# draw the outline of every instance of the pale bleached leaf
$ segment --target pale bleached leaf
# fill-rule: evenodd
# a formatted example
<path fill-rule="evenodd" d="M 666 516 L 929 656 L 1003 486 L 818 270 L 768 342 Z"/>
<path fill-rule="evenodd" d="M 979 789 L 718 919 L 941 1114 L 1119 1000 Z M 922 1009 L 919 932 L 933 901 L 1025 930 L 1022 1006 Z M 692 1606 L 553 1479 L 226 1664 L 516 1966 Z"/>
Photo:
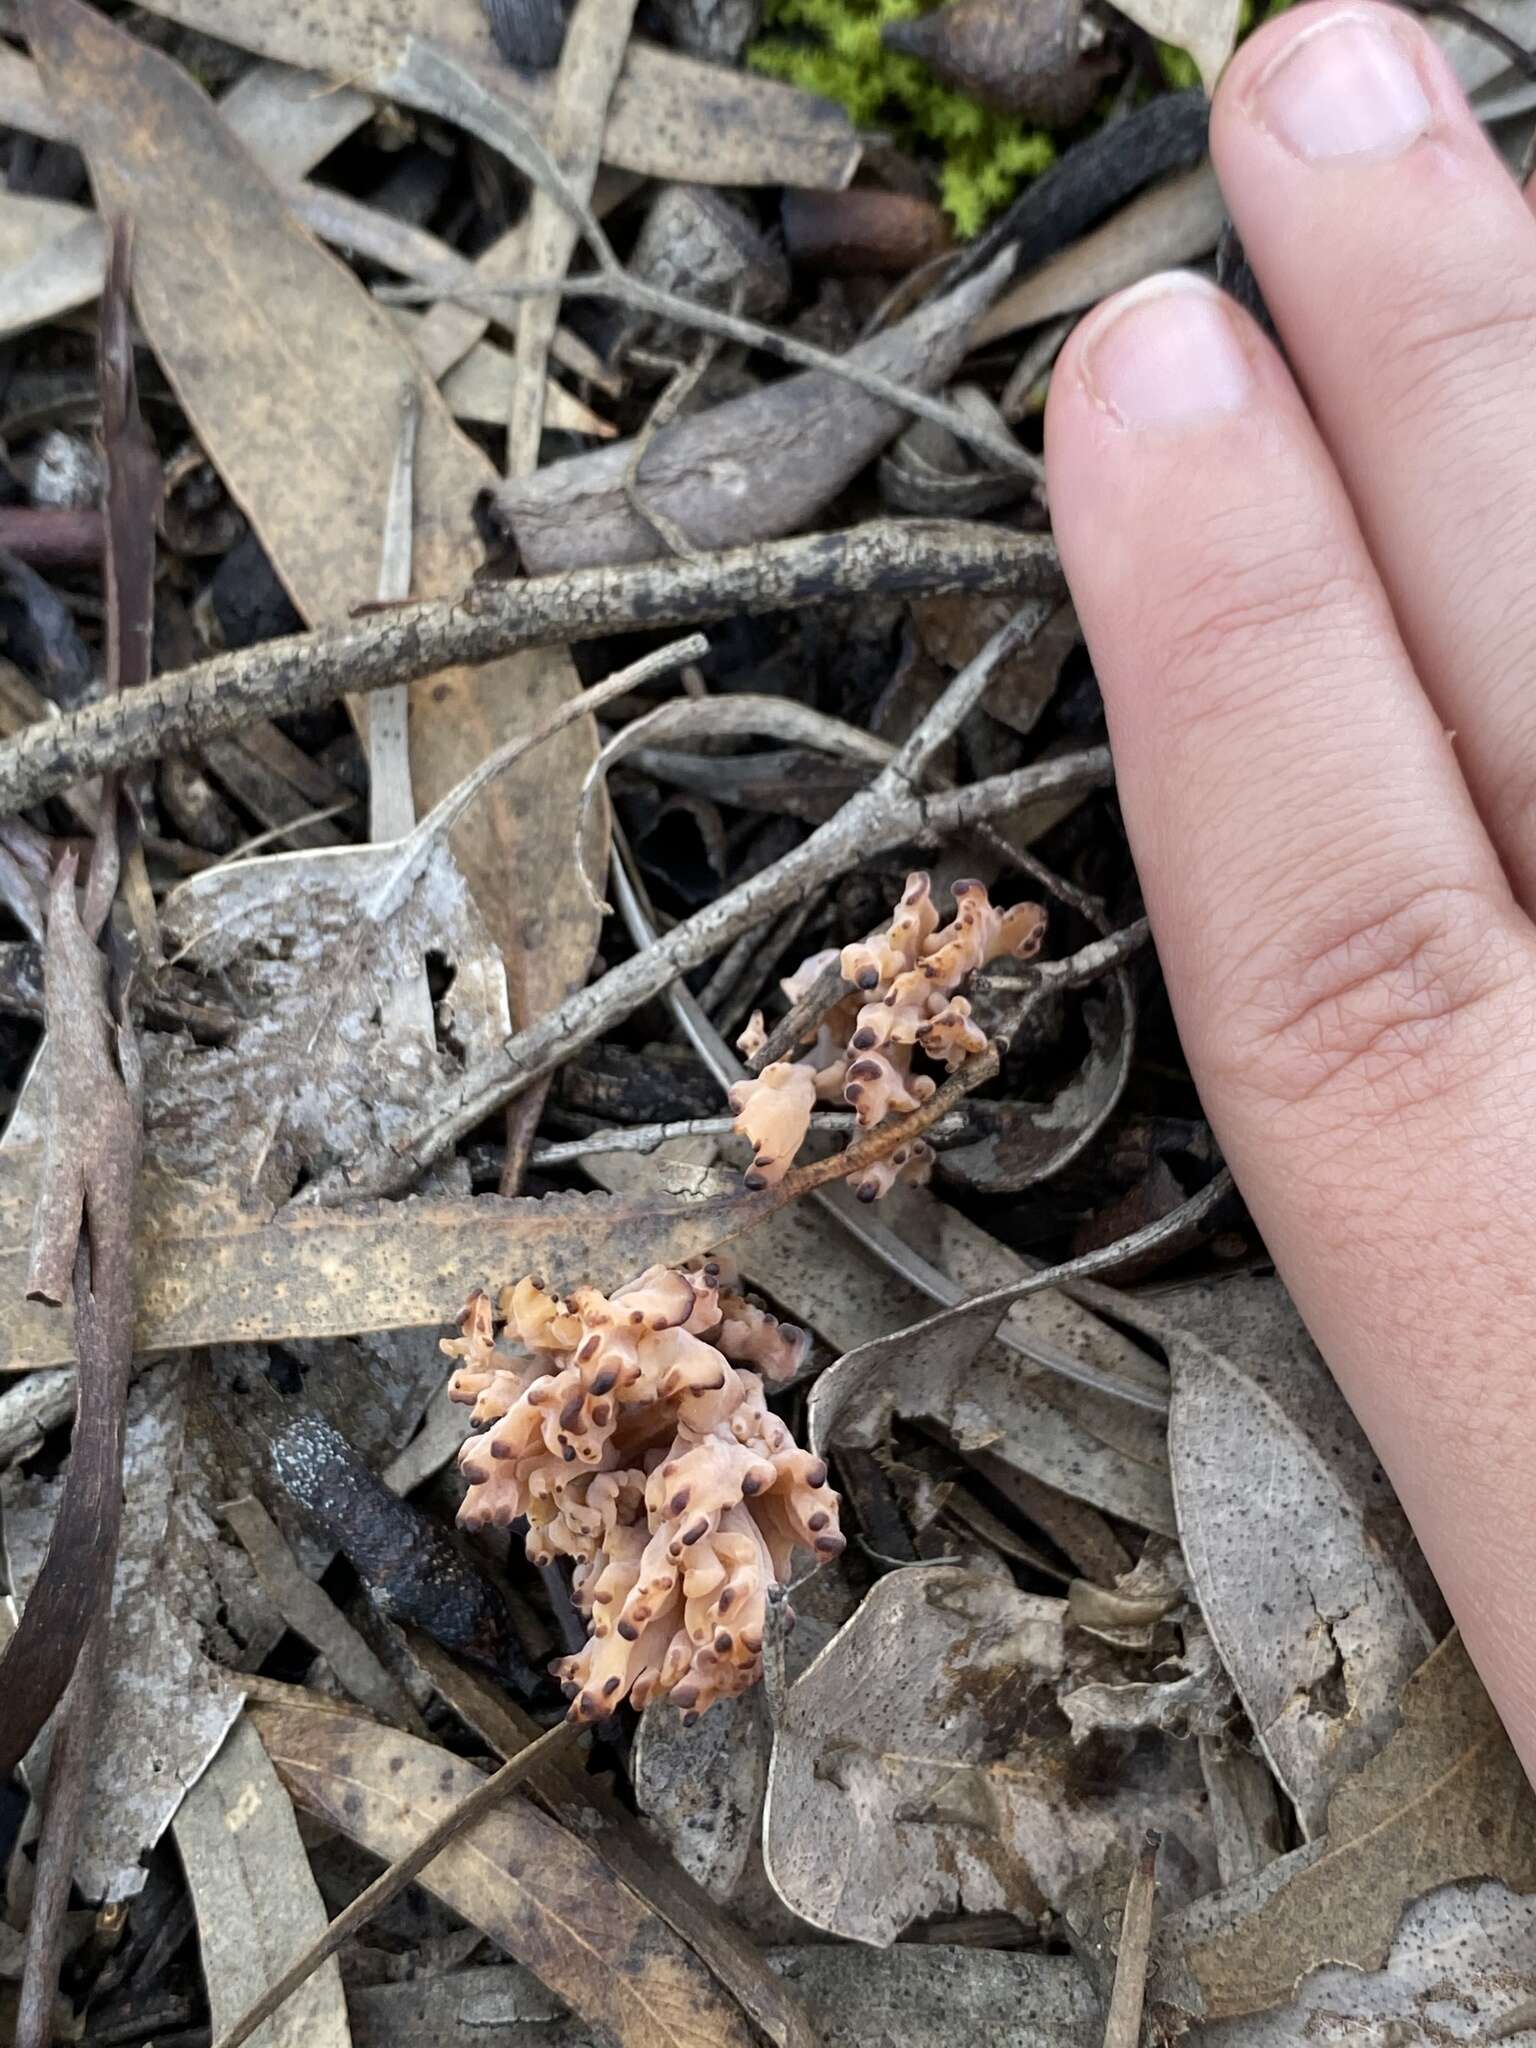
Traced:
<path fill-rule="evenodd" d="M 223 1748 L 183 1803 L 173 1831 L 195 1908 L 204 1979 L 208 1989 L 212 2030 L 216 2040 L 324 1932 L 328 1917 L 302 1844 L 291 1803 L 253 1729 L 243 1718 L 232 1728 Z M 330 1957 L 260 2030 L 258 2048 L 347 2048 L 351 2039 L 338 1961 Z"/>
<path fill-rule="evenodd" d="M 1169 1454 L 1183 1548 L 1194 1590 L 1256 1733 L 1308 1836 L 1321 1831 L 1332 1792 L 1377 1752 L 1396 1724 L 1402 1688 L 1447 1624 L 1438 1595 L 1389 1484 L 1279 1281 L 1236 1277 L 1132 1310 L 1165 1346 L 1173 1372 Z"/>
<path fill-rule="evenodd" d="M 1054 1693 L 1065 1666 L 1064 1603 L 1018 1591 L 1008 1579 L 938 1565 L 900 1570 L 880 1580 L 858 1611 L 791 1689 L 775 1735 L 764 1843 L 769 1878 L 789 1908 L 827 1933 L 880 1946 L 893 1942 L 915 1920 L 963 1913 L 1056 1911 L 1096 1943 L 1112 1901 L 1118 1902 L 1146 1827 L 1163 1834 L 1169 1902 L 1195 1897 L 1215 1881 L 1214 1851 L 1194 1749 L 1151 1734 L 1096 1737 L 1091 1764 L 1074 1745 Z"/>
<path fill-rule="evenodd" d="M 1194 60 L 1207 93 L 1211 93 L 1233 49 L 1242 15 L 1242 0 L 1114 0 L 1118 10 L 1153 36 L 1185 52 Z"/>

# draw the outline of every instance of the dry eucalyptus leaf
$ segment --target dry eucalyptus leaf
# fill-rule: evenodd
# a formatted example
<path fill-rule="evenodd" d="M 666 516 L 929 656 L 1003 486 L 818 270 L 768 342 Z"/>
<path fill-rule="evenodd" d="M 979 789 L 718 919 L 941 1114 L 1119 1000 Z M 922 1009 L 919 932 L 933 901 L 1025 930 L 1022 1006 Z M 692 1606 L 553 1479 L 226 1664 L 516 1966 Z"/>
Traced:
<path fill-rule="evenodd" d="M 739 1173 L 662 1168 L 643 1195 L 630 1199 L 560 1194 L 542 1198 L 419 1199 L 287 1212 L 277 1221 L 239 1209 L 206 1189 L 147 1176 L 141 1187 L 136 1348 L 151 1349 L 413 1328 L 455 1320 L 470 1292 L 537 1270 L 568 1286 L 582 1280 L 610 1288 L 653 1262 L 679 1263 L 724 1243 L 775 1205 L 776 1193 L 744 1194 Z M 40 1148 L 2 1146 L 0 1152 L 0 1316 L 0 1372 L 69 1363 L 74 1349 L 67 1316 L 23 1299 Z"/>
<path fill-rule="evenodd" d="M 1162 1424 L 1158 1415 L 1062 1377 L 1030 1361 L 1031 1342 L 1041 1342 L 1072 1364 L 1079 1356 L 1095 1361 L 1095 1319 L 1058 1296 L 1029 1296 L 1001 1318 L 995 1308 L 956 1317 L 933 1331 L 902 1329 L 845 1353 L 815 1384 L 807 1413 L 811 1443 L 823 1455 L 841 1444 L 878 1449 L 896 1417 L 922 1417 L 938 1424 L 963 1454 L 985 1451 L 1016 1469 L 1139 1526 L 1167 1534 L 1175 1529 Z M 1006 1327 L 1013 1342 L 998 1341 Z"/>
<path fill-rule="evenodd" d="M 998 301 L 978 325 L 977 342 L 986 342 L 1084 308 L 1167 267 L 1192 262 L 1214 250 L 1227 214 L 1213 168 L 1206 162 L 1159 185 L 1129 203 L 1103 224 L 1026 276 Z"/>
<path fill-rule="evenodd" d="M 134 216 L 134 307 L 166 376 L 231 494 L 247 513 L 299 611 L 312 623 L 343 618 L 375 592 L 397 441 L 399 392 L 408 381 L 421 387 L 414 471 L 413 595 L 454 596 L 468 584 L 483 555 L 472 512 L 476 493 L 496 475 L 486 457 L 459 431 L 435 386 L 421 380 L 408 344 L 358 280 L 297 225 L 285 201 L 186 72 L 75 0 L 25 0 L 33 52 L 56 106 L 86 153 L 101 208 Z M 452 834 L 451 846 L 506 964 L 515 1021 L 530 1022 L 585 977 L 599 926 L 554 821 L 574 800 L 593 749 L 592 727 L 577 723 L 502 777 Z M 425 678 L 411 688 L 411 761 L 418 810 L 424 812 L 510 736 L 528 730 L 579 687 L 567 653 L 545 649 Z"/>
<path fill-rule="evenodd" d="M 1436 1886 L 1487 1875 L 1522 1893 L 1536 1892 L 1536 1797 L 1457 1635 L 1437 1648 L 1403 1690 L 1401 1724 L 1379 1754 L 1333 1792 L 1326 1836 L 1273 1863 L 1250 1881 L 1199 1901 L 1164 1929 L 1162 1997 L 1198 2017 L 1217 2020 L 1261 2011 L 1287 2001 L 1305 1974 L 1325 1963 L 1346 1963 L 1365 1971 L 1382 1967 L 1405 1906 Z"/>
<path fill-rule="evenodd" d="M 1010 1912 L 1026 1922 L 1052 1910 L 1093 1938 L 1124 1889 L 1134 1851 L 1149 1826 L 1165 1837 L 1165 1896 L 1172 1905 L 1198 1895 L 1215 1881 L 1215 1861 L 1194 1751 L 1146 1732 L 1129 1739 L 1100 1735 L 1076 1747 L 1054 1697 L 1064 1666 L 1064 1603 L 1019 1592 L 1009 1579 L 937 1565 L 904 1569 L 879 1580 L 861 1607 L 793 1687 L 775 1734 L 764 1842 L 769 1878 L 790 1910 L 829 1933 L 883 1947 L 918 1919 L 958 1913 Z"/>
<path fill-rule="evenodd" d="M 236 1722 L 216 1759 L 184 1801 L 173 1830 L 197 1916 L 198 1938 L 215 2040 L 326 1930 L 327 1914 L 304 1850 L 290 1801 L 249 1721 Z M 338 1961 L 330 1957 L 260 2030 L 261 2048 L 348 2048 L 351 2041 Z"/>
<path fill-rule="evenodd" d="M 1181 1540 L 1196 1596 L 1262 1745 L 1309 1838 L 1322 1831 L 1332 1792 L 1375 1755 L 1396 1725 L 1403 1686 L 1448 1624 L 1438 1594 L 1382 1470 L 1279 1281 L 1234 1276 L 1130 1311 L 1167 1349 L 1173 1376 L 1169 1453 Z"/>
<path fill-rule="evenodd" d="M 770 1949 L 768 1963 L 809 2003 L 820 2048 L 1017 2048 L 1099 2048 L 1102 2032 L 1099 2004 L 1081 1968 L 1071 1956 L 910 1944 L 877 1953 L 836 1943 Z M 354 1988 L 349 1995 L 354 2048 L 484 2048 L 522 2042 L 524 2026 L 529 2048 L 611 2048 L 607 2038 L 579 2020 L 548 2016 L 548 1995 L 530 1973 L 509 1964 L 470 1969 L 426 1981 Z"/>
<path fill-rule="evenodd" d="M 244 1693 L 237 1677 L 207 1659 L 202 1638 L 217 1634 L 225 1598 L 215 1554 L 221 1545 L 207 1504 L 214 1490 L 201 1447 L 189 1432 L 188 1366 L 178 1361 L 163 1363 L 136 1385 L 129 1397 L 124 1460 L 124 1505 L 102 1705 L 75 1868 L 78 1887 L 90 1899 L 131 1897 L 145 1882 L 140 1856 L 157 1842 L 239 1714 Z M 0 1481 L 6 1568 L 13 1593 L 24 1602 L 38 1574 L 63 1481 L 27 1476 L 12 1468 Z M 29 1782 L 41 1783 L 43 1737 L 27 1761 Z"/>
<path fill-rule="evenodd" d="M 1150 34 L 1186 52 L 1195 62 L 1208 95 L 1212 92 L 1235 44 L 1242 11 L 1241 0 L 1114 0 L 1118 10 Z"/>
<path fill-rule="evenodd" d="M 799 1202 L 752 1224 L 734 1248 L 745 1275 L 786 1313 L 847 1354 L 825 1373 L 811 1396 L 810 1427 L 821 1450 L 834 1440 L 879 1442 L 891 1414 L 938 1420 L 967 1453 L 986 1453 L 1071 1497 L 1166 1535 L 1176 1528 L 1160 1417 L 1063 1377 L 1040 1359 L 1061 1356 L 1156 1398 L 1166 1386 L 1166 1375 L 1111 1325 L 1057 1293 L 1044 1290 L 1015 1304 L 994 1337 L 985 1320 L 952 1334 L 943 1353 L 926 1349 L 918 1356 L 899 1334 L 933 1313 L 934 1302 L 857 1246 L 863 1211 L 849 1235 L 830 1230 L 817 1207 Z M 888 1197 L 880 1219 L 972 1295 L 1020 1278 L 1029 1268 L 954 1207 L 917 1189 Z M 624 1185 L 625 1166 L 613 1155 L 591 1161 L 591 1172 L 609 1186 Z"/>
<path fill-rule="evenodd" d="M 1488 1883 L 1440 1888 L 1408 1906 L 1382 1968 L 1372 1973 L 1344 1967 L 1317 1968 L 1303 1980 L 1291 2005 L 1272 2013 L 1197 2027 L 1182 2036 L 1186 2048 L 1302 2048 L 1315 2042 L 1356 2042 L 1367 2048 L 1447 2048 L 1453 2042 L 1528 2041 L 1536 2030 L 1536 2015 L 1527 2010 L 1536 1988 L 1536 1900 L 1515 1896 L 1502 1885 Z M 1503 2030 L 1518 2018 L 1526 2023 L 1508 2034 Z"/>
<path fill-rule="evenodd" d="M 604 134 L 604 161 L 646 176 L 715 184 L 841 186 L 851 177 L 859 156 L 852 128 L 844 111 L 822 98 L 745 72 L 721 71 L 637 39 L 629 51 Z M 520 73 L 507 68 L 496 49 L 480 0 L 328 0 L 326 5 L 295 7 L 287 0 L 153 0 L 153 12 L 262 55 L 411 102 L 403 61 L 411 38 L 434 40 L 474 68 L 483 85 L 507 99 L 517 113 L 544 133 L 553 96 L 549 76 Z M 423 109 L 453 119 L 452 107 L 430 104 Z"/>
<path fill-rule="evenodd" d="M 750 2028 L 688 1947 L 573 1834 L 517 1793 L 453 1841 L 427 1867 L 417 1882 L 527 1966 L 582 2017 L 609 2029 L 620 2048 L 750 2048 Z M 472 1765 L 431 1744 L 350 1715 L 262 1707 L 252 1717 L 277 1773 L 297 1804 L 372 1852 L 391 1861 L 404 1853 L 484 1780 Z"/>

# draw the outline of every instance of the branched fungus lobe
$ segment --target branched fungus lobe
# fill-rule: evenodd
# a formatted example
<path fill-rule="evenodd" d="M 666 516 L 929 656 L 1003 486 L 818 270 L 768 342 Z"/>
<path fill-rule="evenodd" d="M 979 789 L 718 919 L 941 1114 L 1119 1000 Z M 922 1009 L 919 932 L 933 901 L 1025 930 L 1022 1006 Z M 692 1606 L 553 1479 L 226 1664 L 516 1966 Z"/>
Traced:
<path fill-rule="evenodd" d="M 469 1486 L 458 1520 L 471 1530 L 527 1517 L 526 1551 L 534 1563 L 574 1560 L 573 1594 L 592 1630 L 585 1648 L 552 1667 L 573 1697 L 571 1715 L 585 1721 L 608 1716 L 626 1696 L 639 1707 L 665 1695 L 690 1716 L 749 1688 L 759 1677 L 769 1588 L 787 1583 L 797 1546 L 826 1561 L 845 1547 L 824 1463 L 796 1446 L 786 1425 L 766 1405 L 764 1382 L 792 1377 L 809 1349 L 808 1337 L 742 1297 L 728 1262 L 718 1258 L 682 1269 L 655 1266 L 610 1297 L 585 1287 L 562 1299 L 531 1277 L 504 1291 L 499 1310 L 517 1353 L 499 1346 L 491 1301 L 477 1293 L 444 1350 L 464 1360 L 449 1385 L 450 1398 L 472 1406 L 472 1428 L 458 1459 Z"/>

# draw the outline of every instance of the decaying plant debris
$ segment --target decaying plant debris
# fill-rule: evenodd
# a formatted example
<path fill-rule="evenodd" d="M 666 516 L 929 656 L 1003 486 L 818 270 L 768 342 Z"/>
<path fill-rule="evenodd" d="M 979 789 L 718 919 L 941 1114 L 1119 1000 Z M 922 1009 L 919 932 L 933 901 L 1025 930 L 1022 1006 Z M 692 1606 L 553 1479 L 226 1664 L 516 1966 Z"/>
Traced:
<path fill-rule="evenodd" d="M 1203 97 L 1241 27 L 1236 0 L 953 0 L 866 39 L 997 121 L 1046 123 L 1055 159 L 965 240 L 917 136 L 860 134 L 844 109 L 754 69 L 752 0 L 151 0 L 0 3 L 0 1090 L 0 1767 L 0 2028 L 17 2041 L 486 2048 L 1052 2048 L 1497 2040 L 1536 2029 L 1536 1805 L 1395 1501 L 1232 1193 L 1181 1060 L 1115 807 L 1097 687 L 1059 573 L 1040 487 L 1041 398 L 1071 320 L 1100 294 L 1171 262 L 1230 264 Z M 1439 32 L 1502 143 L 1526 146 L 1531 0 L 1487 0 L 1492 38 L 1457 8 Z"/>

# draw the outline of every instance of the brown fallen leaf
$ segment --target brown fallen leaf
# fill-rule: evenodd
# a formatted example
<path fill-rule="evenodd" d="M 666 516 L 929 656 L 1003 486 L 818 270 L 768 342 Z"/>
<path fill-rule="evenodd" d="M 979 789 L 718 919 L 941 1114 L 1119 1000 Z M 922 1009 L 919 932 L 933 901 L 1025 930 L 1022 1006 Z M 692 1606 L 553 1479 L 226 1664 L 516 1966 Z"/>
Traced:
<path fill-rule="evenodd" d="M 676 1264 L 725 1242 L 774 1207 L 777 1194 L 744 1195 L 738 1174 L 661 1168 L 647 1194 L 631 1199 L 573 1195 L 370 1203 L 347 1209 L 305 1209 L 271 1220 L 238 1209 L 213 1190 L 148 1174 L 141 1189 L 136 1348 L 152 1349 L 408 1328 L 453 1320 L 470 1292 L 531 1270 L 610 1288 L 657 1259 Z M 35 1197 L 38 1151 L 32 1146 L 4 1147 L 0 1157 L 0 1372 L 69 1363 L 75 1355 L 66 1317 L 22 1299 L 31 1205 Z"/>
<path fill-rule="evenodd" d="M 242 1718 L 232 1729 L 221 1751 L 183 1802 L 173 1830 L 197 1916 L 198 1937 L 214 2039 L 325 1930 L 327 1915 L 296 1825 L 292 1806 L 250 1721 Z M 262 2032 L 263 2048 L 349 2048 L 351 2037 L 338 1962 L 328 1959 Z"/>
<path fill-rule="evenodd" d="M 609 2029 L 621 2048 L 750 2048 L 749 2028 L 689 1949 L 570 1832 L 518 1795 L 488 1815 L 434 1859 L 418 1882 L 522 1962 L 585 2019 Z M 394 1861 L 484 1780 L 482 1772 L 441 1748 L 354 1717 L 262 1707 L 251 1717 L 280 1778 L 297 1804 L 381 1857 Z"/>
<path fill-rule="evenodd" d="M 1536 1797 L 1458 1636 L 1453 1636 L 1433 1652 L 1403 1690 L 1401 1724 L 1377 1757 L 1335 1791 L 1329 1807 L 1327 1836 L 1269 1865 L 1255 1879 L 1197 1903 L 1164 1930 L 1162 1999 L 1208 2021 L 1257 2012 L 1288 2000 L 1306 1973 L 1325 1963 L 1345 1963 L 1363 1971 L 1381 1968 L 1407 1903 L 1437 1886 L 1468 1878 L 1494 1877 L 1521 1894 L 1536 1891 Z"/>
<path fill-rule="evenodd" d="M 841 186 L 853 175 L 859 151 L 847 116 L 829 100 L 741 71 L 725 71 L 637 40 L 629 53 L 612 105 L 603 151 L 607 163 L 648 176 L 717 184 Z M 474 67 L 482 83 L 543 132 L 552 102 L 552 80 L 511 70 L 500 58 L 479 0 L 329 0 L 325 6 L 293 7 L 288 0 L 155 0 L 152 12 L 264 55 L 420 105 L 403 75 L 406 44 L 413 38 L 434 40 Z M 453 108 L 432 103 L 422 109 L 452 120 Z"/>
<path fill-rule="evenodd" d="M 830 372 L 806 371 L 666 427 L 646 451 L 637 480 L 646 502 L 699 546 L 712 548 L 776 537 L 808 522 L 906 424 L 899 409 Z M 529 573 L 652 559 L 666 550 L 656 531 L 634 508 L 624 485 L 636 444 L 624 441 L 505 482 L 494 500 Z M 993 267 L 850 353 L 849 360 L 927 392 L 944 384 L 965 354 L 975 323 L 1003 282 L 1007 264 Z"/>
<path fill-rule="evenodd" d="M 987 342 L 1083 308 L 1166 267 L 1193 261 L 1214 249 L 1227 214 L 1214 171 L 1207 162 L 1156 186 L 1115 213 L 1108 221 L 1022 279 L 1002 297 L 978 325 L 977 343 Z"/>
<path fill-rule="evenodd" d="M 1010 1580 L 943 1565 L 891 1572 L 792 1688 L 776 1730 L 763 1841 L 768 1875 L 783 1901 L 812 1924 L 841 1937 L 885 1947 L 918 1918 L 1004 1910 L 1027 1921 L 1049 1907 L 1093 1941 L 1121 1902 L 1140 1837 L 1150 1825 L 1165 1837 L 1165 1887 L 1185 1903 L 1215 1882 L 1214 1850 L 1197 1762 L 1190 1748 L 1146 1731 L 1131 1737 L 1099 1735 L 1077 1750 L 1053 1696 L 1065 1659 L 1063 1602 L 1019 1592 Z"/>
<path fill-rule="evenodd" d="M 1441 1887 L 1407 1908 L 1380 1972 L 1366 1973 L 1347 1967 L 1323 1967 L 1309 1974 L 1298 1987 L 1294 2003 L 1272 2013 L 1199 2026 L 1182 2036 L 1186 2048 L 1288 2048 L 1313 2041 L 1380 2043 L 1391 2048 L 1444 2048 L 1447 2042 L 1492 2043 L 1517 2035 L 1527 2040 L 1536 2018 L 1531 2002 L 1536 1986 L 1536 1899 L 1516 1896 L 1500 1884 Z"/>
<path fill-rule="evenodd" d="M 26 0 L 31 47 L 56 107 L 85 151 L 101 204 L 131 210 L 136 222 L 135 307 L 163 369 L 231 493 L 249 514 L 294 601 L 311 623 L 339 619 L 374 594 L 396 448 L 399 391 L 414 371 L 409 345 L 355 277 L 298 226 L 284 201 L 186 72 L 76 0 Z M 516 1022 L 530 1022 L 586 974 L 598 926 L 549 817 L 573 801 L 594 745 L 590 727 L 578 726 L 550 741 L 534 764 L 509 771 L 452 837 L 452 849 L 504 957 Z M 575 694 L 578 680 L 564 650 L 544 649 L 472 669 L 445 670 L 411 686 L 412 766 L 418 813 L 425 813 L 496 747 Z M 456 427 L 436 387 L 425 387 L 416 450 L 413 586 L 417 595 L 458 594 L 481 560 L 472 502 L 496 472 Z"/>

